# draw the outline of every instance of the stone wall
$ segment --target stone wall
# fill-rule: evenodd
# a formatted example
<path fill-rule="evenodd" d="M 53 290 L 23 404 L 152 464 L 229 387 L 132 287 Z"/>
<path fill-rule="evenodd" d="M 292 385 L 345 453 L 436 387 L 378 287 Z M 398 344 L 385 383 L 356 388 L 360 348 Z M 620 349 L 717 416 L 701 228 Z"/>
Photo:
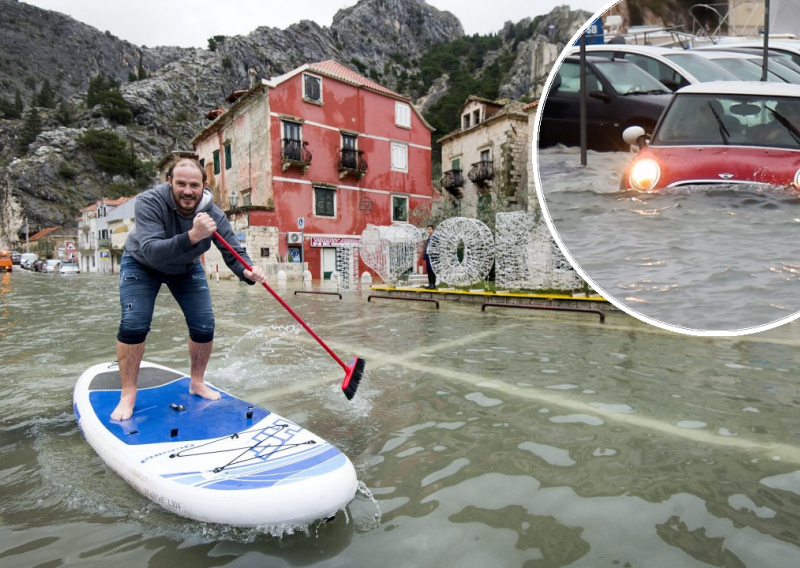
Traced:
<path fill-rule="evenodd" d="M 253 226 L 241 229 L 234 226 L 234 233 L 239 234 L 244 234 L 245 238 L 242 244 L 254 264 L 260 266 L 272 281 L 277 281 L 278 272 L 282 270 L 286 272 L 288 281 L 302 282 L 303 269 L 306 264 L 279 262 L 278 252 L 279 234 L 277 227 L 257 227 Z M 236 278 L 224 262 L 222 255 L 215 245 L 204 256 L 206 271 L 210 278 L 215 278 L 218 266 L 220 278 Z M 262 252 L 266 254 L 268 248 L 269 256 L 262 256 Z"/>

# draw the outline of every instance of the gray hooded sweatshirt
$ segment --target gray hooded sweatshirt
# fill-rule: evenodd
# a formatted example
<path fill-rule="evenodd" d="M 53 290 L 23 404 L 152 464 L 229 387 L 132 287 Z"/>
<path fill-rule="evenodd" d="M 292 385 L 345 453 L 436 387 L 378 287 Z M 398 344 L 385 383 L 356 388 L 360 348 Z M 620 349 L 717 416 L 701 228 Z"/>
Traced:
<path fill-rule="evenodd" d="M 223 211 L 213 203 L 213 195 L 206 187 L 200 203 L 192 216 L 184 216 L 177 211 L 169 184 L 163 183 L 143 193 L 137 198 L 135 206 L 135 230 L 129 235 L 124 250 L 142 264 L 157 271 L 168 274 L 180 274 L 188 272 L 198 260 L 201 255 L 210 249 L 212 236 L 192 245 L 187 232 L 192 228 L 195 215 L 201 212 L 207 213 L 217 223 L 217 232 L 252 266 L 252 262 L 240 246 Z M 244 277 L 244 268 L 224 246 L 215 242 L 227 266 L 242 280 L 250 284 L 255 283 Z"/>

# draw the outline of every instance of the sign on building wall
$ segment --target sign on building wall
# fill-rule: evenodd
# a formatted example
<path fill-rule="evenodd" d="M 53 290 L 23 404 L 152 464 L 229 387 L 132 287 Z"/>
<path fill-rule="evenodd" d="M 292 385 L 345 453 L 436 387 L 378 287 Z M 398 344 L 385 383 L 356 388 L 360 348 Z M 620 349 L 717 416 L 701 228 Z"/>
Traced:
<path fill-rule="evenodd" d="M 358 237 L 311 237 L 311 247 L 345 247 L 347 246 L 356 247 L 361 247 L 361 239 Z"/>

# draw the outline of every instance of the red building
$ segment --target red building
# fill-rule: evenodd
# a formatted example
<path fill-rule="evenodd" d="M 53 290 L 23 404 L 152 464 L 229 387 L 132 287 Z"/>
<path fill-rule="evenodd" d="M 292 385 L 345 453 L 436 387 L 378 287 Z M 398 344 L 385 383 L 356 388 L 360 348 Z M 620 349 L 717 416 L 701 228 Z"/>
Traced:
<path fill-rule="evenodd" d="M 434 192 L 431 182 L 431 128 L 408 99 L 332 61 L 304 65 L 272 80 L 264 80 L 245 91 L 236 91 L 227 98 L 232 103 L 227 110 L 208 113 L 212 122 L 191 142 L 206 168 L 217 204 L 228 211 L 236 232 L 254 261 L 265 265 L 279 260 L 303 258 L 315 279 L 328 278 L 335 265 L 335 246 L 357 243 L 367 224 L 388 225 L 394 222 L 408 222 L 410 210 L 430 205 Z M 302 232 L 297 220 L 303 219 Z"/>

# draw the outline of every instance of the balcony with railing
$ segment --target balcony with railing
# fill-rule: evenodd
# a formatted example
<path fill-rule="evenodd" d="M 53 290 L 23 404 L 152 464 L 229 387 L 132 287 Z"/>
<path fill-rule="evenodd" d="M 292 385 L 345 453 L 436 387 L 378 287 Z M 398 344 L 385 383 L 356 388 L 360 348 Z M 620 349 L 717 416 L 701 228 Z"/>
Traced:
<path fill-rule="evenodd" d="M 307 149 L 308 142 L 292 139 L 283 138 L 282 142 L 281 159 L 282 169 L 284 172 L 293 166 L 299 167 L 305 175 L 311 163 L 312 155 Z"/>
<path fill-rule="evenodd" d="M 481 161 L 472 164 L 472 168 L 468 173 L 468 177 L 473 183 L 480 184 L 490 181 L 493 177 L 493 165 L 491 160 L 486 161 Z"/>
<path fill-rule="evenodd" d="M 464 181 L 461 169 L 453 169 L 444 173 L 441 182 L 443 188 L 449 192 L 455 197 L 460 198 L 461 196 L 461 192 L 460 188 L 464 186 Z"/>
<path fill-rule="evenodd" d="M 342 149 L 338 166 L 339 178 L 342 179 L 348 175 L 352 175 L 359 180 L 363 178 L 367 171 L 368 165 L 363 156 L 364 152 L 353 149 Z"/>

